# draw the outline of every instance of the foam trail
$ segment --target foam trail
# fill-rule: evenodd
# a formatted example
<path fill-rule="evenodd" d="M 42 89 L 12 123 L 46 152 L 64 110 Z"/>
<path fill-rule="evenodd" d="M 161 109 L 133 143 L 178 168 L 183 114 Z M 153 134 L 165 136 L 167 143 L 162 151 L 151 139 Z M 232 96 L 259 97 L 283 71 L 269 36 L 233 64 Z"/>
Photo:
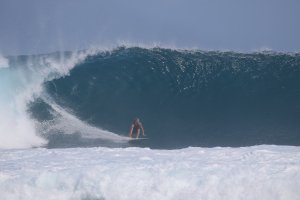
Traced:
<path fill-rule="evenodd" d="M 106 130 L 103 130 L 99 128 L 90 125 L 84 122 L 79 119 L 69 111 L 66 110 L 61 107 L 52 101 L 48 99 L 44 96 L 43 99 L 55 112 L 55 118 L 48 124 L 42 124 L 42 130 L 43 128 L 45 133 L 51 133 L 51 131 L 56 130 L 61 131 L 65 134 L 69 134 L 78 133 L 84 138 L 104 139 L 113 142 L 117 143 L 122 142 L 126 142 L 130 139 L 127 137 L 121 136 Z"/>
<path fill-rule="evenodd" d="M 43 86 L 44 81 L 48 81 L 63 76 L 68 75 L 69 71 L 77 64 L 81 62 L 89 55 L 97 53 L 94 49 L 89 51 L 73 53 L 67 57 L 54 55 L 48 55 L 34 56 L 24 59 L 18 57 L 7 59 L 0 56 L 0 66 L 1 64 L 0 73 L 0 111 L 1 109 L 0 118 L 0 148 L 25 148 L 42 145 L 46 143 L 44 139 L 40 137 L 36 130 L 35 124 L 27 112 L 27 106 L 34 98 L 39 96 L 43 90 Z"/>

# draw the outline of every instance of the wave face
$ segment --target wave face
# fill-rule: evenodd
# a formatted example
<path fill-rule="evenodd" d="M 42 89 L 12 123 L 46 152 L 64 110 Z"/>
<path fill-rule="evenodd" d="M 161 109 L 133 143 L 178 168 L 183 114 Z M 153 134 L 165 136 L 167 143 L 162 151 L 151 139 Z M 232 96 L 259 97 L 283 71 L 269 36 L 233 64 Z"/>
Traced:
<path fill-rule="evenodd" d="M 91 56 L 71 70 L 70 75 L 62 78 L 47 82 L 45 86 L 47 92 L 55 102 L 65 108 L 71 109 L 80 119 L 94 126 L 103 128 L 122 135 L 127 135 L 131 121 L 136 116 L 140 117 L 150 140 L 143 143 L 156 148 L 169 148 L 191 146 L 239 146 L 263 144 L 300 145 L 300 55 L 261 53 L 249 54 L 191 51 L 184 51 L 156 48 L 152 49 L 134 48 L 119 48 L 111 52 L 106 52 Z"/>
<path fill-rule="evenodd" d="M 290 145 L 300 145 L 300 54 L 264 53 L 253 53 L 245 54 L 230 52 L 211 52 L 178 50 L 157 48 L 149 49 L 134 47 L 129 48 L 122 47 L 109 51 L 86 53 L 78 59 L 78 54 L 64 53 L 64 61 L 57 65 L 41 63 L 29 73 L 30 66 L 25 68 L 25 74 L 32 74 L 29 81 L 32 85 L 40 87 L 39 92 L 31 93 L 31 99 L 21 100 L 26 103 L 26 109 L 20 109 L 31 124 L 34 120 L 35 135 L 40 135 L 48 141 L 48 147 L 89 146 L 122 146 L 127 145 L 148 146 L 152 148 L 180 148 L 190 146 L 243 146 L 263 144 Z M 148 140 L 130 142 L 126 140 L 131 122 L 137 115 L 143 123 Z M 13 68 L 1 67 L 0 75 Z M 48 58 L 54 55 L 43 55 Z M 10 66 L 14 59 L 10 58 Z M 44 75 L 45 68 L 49 71 Z M 14 95 L 14 99 L 21 99 Z"/>

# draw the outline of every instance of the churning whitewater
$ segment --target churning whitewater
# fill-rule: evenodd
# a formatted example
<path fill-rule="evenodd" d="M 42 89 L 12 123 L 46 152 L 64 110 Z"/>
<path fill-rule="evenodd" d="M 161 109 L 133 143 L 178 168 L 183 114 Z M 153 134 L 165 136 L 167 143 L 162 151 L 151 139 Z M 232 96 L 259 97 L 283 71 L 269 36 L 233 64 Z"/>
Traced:
<path fill-rule="evenodd" d="M 28 199 L 32 200 L 45 199 L 71 199 L 132 200 L 155 200 L 159 199 L 170 200 L 183 200 L 187 199 L 194 200 L 204 199 L 209 200 L 255 200 L 259 199 L 270 200 L 277 200 L 298 199 L 300 195 L 300 147 L 259 146 L 254 147 L 234 148 L 189 148 L 177 150 L 153 150 L 145 148 L 93 148 L 43 149 L 13 150 L 0 150 L 0 190 L 2 199 Z"/>

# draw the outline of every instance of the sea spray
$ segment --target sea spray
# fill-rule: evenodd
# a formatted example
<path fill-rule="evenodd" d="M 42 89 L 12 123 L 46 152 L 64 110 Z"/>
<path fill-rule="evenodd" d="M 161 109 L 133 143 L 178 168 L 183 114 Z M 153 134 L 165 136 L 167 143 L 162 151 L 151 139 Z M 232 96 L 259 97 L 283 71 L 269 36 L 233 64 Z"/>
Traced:
<path fill-rule="evenodd" d="M 3 68 L 8 68 L 9 67 L 9 63 L 8 59 L 7 59 L 0 54 L 0 69 Z"/>

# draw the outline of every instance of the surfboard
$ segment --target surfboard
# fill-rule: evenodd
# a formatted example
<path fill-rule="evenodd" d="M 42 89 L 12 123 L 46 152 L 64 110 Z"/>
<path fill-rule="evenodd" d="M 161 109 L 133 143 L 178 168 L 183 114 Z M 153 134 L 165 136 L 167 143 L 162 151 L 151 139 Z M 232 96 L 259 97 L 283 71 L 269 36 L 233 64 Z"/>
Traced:
<path fill-rule="evenodd" d="M 130 140 L 145 140 L 150 138 L 130 138 Z"/>

